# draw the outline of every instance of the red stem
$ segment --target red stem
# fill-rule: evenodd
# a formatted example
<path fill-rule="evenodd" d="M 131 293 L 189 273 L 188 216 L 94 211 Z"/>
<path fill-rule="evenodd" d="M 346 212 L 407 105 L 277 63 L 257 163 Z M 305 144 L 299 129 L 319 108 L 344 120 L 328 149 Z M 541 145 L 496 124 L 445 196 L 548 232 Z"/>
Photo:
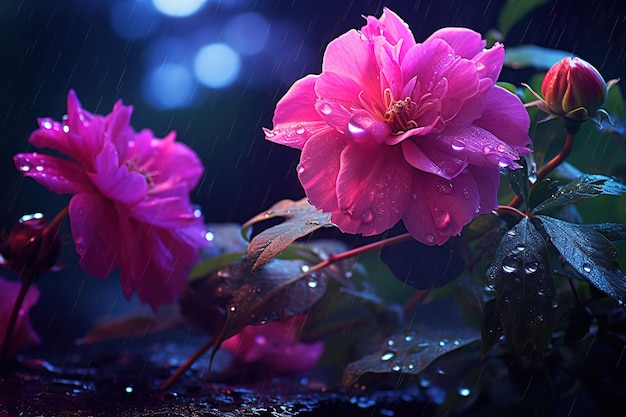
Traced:
<path fill-rule="evenodd" d="M 2 348 L 0 352 L 0 364 L 5 364 L 8 359 L 9 350 L 13 334 L 20 311 L 24 300 L 29 288 L 36 278 L 38 274 L 30 274 L 26 275 L 24 270 L 22 274 L 22 283 L 18 295 L 16 299 L 4 334 L 4 338 L 2 344 Z"/>
<path fill-rule="evenodd" d="M 527 215 L 516 208 L 514 207 L 509 206 L 505 206 L 499 205 L 498 208 L 499 211 L 508 211 L 513 213 L 523 218 L 523 217 L 527 217 Z"/>

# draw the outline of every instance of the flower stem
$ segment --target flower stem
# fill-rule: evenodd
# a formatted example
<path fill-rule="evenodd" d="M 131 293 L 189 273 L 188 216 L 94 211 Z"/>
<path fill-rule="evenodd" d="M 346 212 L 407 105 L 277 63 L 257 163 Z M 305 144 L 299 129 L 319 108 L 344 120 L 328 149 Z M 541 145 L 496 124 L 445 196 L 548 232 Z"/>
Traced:
<path fill-rule="evenodd" d="M 523 217 L 527 217 L 527 215 L 516 208 L 511 206 L 507 206 L 499 205 L 498 207 L 498 211 L 508 211 L 517 215 L 523 218 Z"/>
<path fill-rule="evenodd" d="M 316 272 L 334 263 L 370 252 L 376 251 L 381 249 L 384 247 L 409 241 L 414 238 L 410 233 L 403 234 L 388 238 L 359 247 L 337 254 L 330 254 L 327 259 L 311 267 L 306 273 L 309 274 Z"/>
<path fill-rule="evenodd" d="M 543 179 L 553 170 L 564 161 L 569 155 L 573 147 L 574 141 L 576 134 L 572 129 L 566 129 L 566 140 L 564 145 L 560 152 L 553 158 L 538 172 L 537 177 L 535 183 Z M 515 208 L 519 207 L 522 202 L 522 200 L 519 196 L 515 196 L 511 201 L 508 206 Z"/>
<path fill-rule="evenodd" d="M 16 299 L 5 331 L 1 349 L 0 352 L 0 364 L 5 364 L 8 359 L 9 350 L 16 324 L 23 302 L 30 287 L 39 274 L 37 273 L 28 273 L 25 270 L 22 276 L 22 281 L 19 293 Z"/>
<path fill-rule="evenodd" d="M 204 344 L 189 357 L 168 379 L 161 385 L 160 389 L 163 390 L 168 389 L 184 372 L 190 368 L 192 364 L 202 356 L 209 348 L 215 344 L 217 338 L 212 338 Z"/>

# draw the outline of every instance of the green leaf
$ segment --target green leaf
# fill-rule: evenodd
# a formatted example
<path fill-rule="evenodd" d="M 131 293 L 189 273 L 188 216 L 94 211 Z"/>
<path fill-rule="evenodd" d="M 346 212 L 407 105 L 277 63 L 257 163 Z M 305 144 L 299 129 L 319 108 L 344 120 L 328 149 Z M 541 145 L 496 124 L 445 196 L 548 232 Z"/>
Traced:
<path fill-rule="evenodd" d="M 573 56 L 571 52 L 542 47 L 534 45 L 521 45 L 506 48 L 504 65 L 516 69 L 532 67 L 538 70 L 549 70 L 555 63 L 568 56 Z"/>
<path fill-rule="evenodd" d="M 443 330 L 411 331 L 405 334 L 393 336 L 376 352 L 365 356 L 347 366 L 343 374 L 343 383 L 344 387 L 352 386 L 362 375 L 369 373 L 394 373 L 417 374 L 421 372 L 436 359 L 452 351 L 456 350 L 479 340 L 481 335 L 468 330 L 463 333 L 455 330 L 454 336 Z"/>
<path fill-rule="evenodd" d="M 550 0 L 509 0 L 501 10 L 498 17 L 498 27 L 504 38 L 511 28 L 520 20 L 534 9 L 548 2 Z"/>
<path fill-rule="evenodd" d="M 306 199 L 295 201 L 286 199 L 277 203 L 267 211 L 256 216 L 246 222 L 242 227 L 242 235 L 247 236 L 252 225 L 276 217 L 282 217 L 287 218 L 284 222 L 264 230 L 253 238 L 248 247 L 248 261 L 250 269 L 253 272 L 269 262 L 296 240 L 313 232 L 323 227 L 331 226 L 330 213 L 323 213 L 308 203 Z"/>
<path fill-rule="evenodd" d="M 496 290 L 496 313 L 499 317 L 501 328 L 516 350 L 521 352 L 528 346 L 545 347 L 550 339 L 555 319 L 553 304 L 555 299 L 555 286 L 549 266 L 547 247 L 543 238 L 526 216 L 504 235 L 492 262 L 487 271 L 488 285 Z"/>
<path fill-rule="evenodd" d="M 626 278 L 620 269 L 617 258 L 617 250 L 607 237 L 593 227 L 574 224 L 546 216 L 538 215 L 532 221 L 540 222 L 549 238 L 551 243 L 561 255 L 563 262 L 568 264 L 581 276 L 601 291 L 621 304 L 626 297 Z"/>
<path fill-rule="evenodd" d="M 218 270 L 223 267 L 241 260 L 245 259 L 246 253 L 244 252 L 233 252 L 211 257 L 200 262 L 190 271 L 189 278 L 190 281 L 200 278 Z"/>
<path fill-rule="evenodd" d="M 583 227 L 589 227 L 605 236 L 608 240 L 612 241 L 622 241 L 626 240 L 626 225 L 619 223 L 600 223 L 602 224 L 583 225 Z"/>
<path fill-rule="evenodd" d="M 578 179 L 558 188 L 557 192 L 534 208 L 533 212 L 536 213 L 551 208 L 579 202 L 585 199 L 596 197 L 602 195 L 607 195 L 620 196 L 626 193 L 626 187 L 615 179 L 600 175 L 593 175 L 585 174 L 578 178 Z"/>
<path fill-rule="evenodd" d="M 500 323 L 500 317 L 496 310 L 496 300 L 492 299 L 485 303 L 483 310 L 483 318 L 481 328 L 481 353 L 484 358 L 496 346 L 504 332 Z"/>
<path fill-rule="evenodd" d="M 517 169 L 512 169 L 508 167 L 504 168 L 504 172 L 508 179 L 513 190 L 515 194 L 521 198 L 525 204 L 528 199 L 529 192 L 528 171 L 527 162 L 525 158 L 521 158 L 517 161 L 522 167 Z"/>
<path fill-rule="evenodd" d="M 528 206 L 533 209 L 540 204 L 550 198 L 557 193 L 559 189 L 558 185 L 558 181 L 553 180 L 549 178 L 546 178 L 535 183 L 535 185 L 531 188 L 528 199 Z"/>

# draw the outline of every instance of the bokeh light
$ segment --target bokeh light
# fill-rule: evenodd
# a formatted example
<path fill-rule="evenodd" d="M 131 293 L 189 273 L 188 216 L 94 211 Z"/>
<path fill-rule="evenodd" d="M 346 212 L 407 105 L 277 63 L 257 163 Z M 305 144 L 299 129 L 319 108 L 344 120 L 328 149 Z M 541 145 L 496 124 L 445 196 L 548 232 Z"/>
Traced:
<path fill-rule="evenodd" d="M 156 10 L 168 16 L 177 17 L 187 17 L 199 11 L 203 7 L 207 0 L 151 0 Z"/>
<path fill-rule="evenodd" d="M 157 29 L 161 21 L 160 16 L 148 3 L 134 0 L 127 0 L 118 3 L 112 6 L 109 17 L 111 27 L 115 33 L 123 39 L 132 40 L 136 40 L 144 38 L 154 33 Z"/>
<path fill-rule="evenodd" d="M 258 13 L 249 12 L 240 14 L 235 16 L 228 21 L 224 30 L 224 38 L 225 42 L 233 47 L 240 53 L 246 55 L 255 54 L 261 52 L 267 42 L 269 36 L 270 26 L 268 20 Z"/>
<path fill-rule="evenodd" d="M 205 46 L 200 49 L 196 55 L 194 62 L 194 71 L 196 76 L 201 83 L 208 87 L 217 89 L 225 87 L 233 83 L 239 74 L 241 67 L 241 59 L 238 53 L 228 45 L 221 43 L 214 43 Z"/>
<path fill-rule="evenodd" d="M 195 85 L 195 81 L 191 72 L 187 67 L 179 64 L 167 63 L 153 68 L 144 79 L 142 92 L 145 100 L 150 103 L 153 107 L 160 109 L 167 109 L 182 108 L 187 106 L 192 102 Z"/>

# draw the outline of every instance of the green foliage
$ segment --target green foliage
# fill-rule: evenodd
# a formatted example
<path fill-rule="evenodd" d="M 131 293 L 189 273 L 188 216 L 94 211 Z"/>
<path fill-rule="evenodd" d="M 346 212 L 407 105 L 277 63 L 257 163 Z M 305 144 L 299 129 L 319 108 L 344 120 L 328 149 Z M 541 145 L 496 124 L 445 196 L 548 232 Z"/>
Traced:
<path fill-rule="evenodd" d="M 512 27 L 519 21 L 534 9 L 550 1 L 548 0 L 509 0 L 501 10 L 498 17 L 498 27 L 504 38 Z"/>

